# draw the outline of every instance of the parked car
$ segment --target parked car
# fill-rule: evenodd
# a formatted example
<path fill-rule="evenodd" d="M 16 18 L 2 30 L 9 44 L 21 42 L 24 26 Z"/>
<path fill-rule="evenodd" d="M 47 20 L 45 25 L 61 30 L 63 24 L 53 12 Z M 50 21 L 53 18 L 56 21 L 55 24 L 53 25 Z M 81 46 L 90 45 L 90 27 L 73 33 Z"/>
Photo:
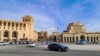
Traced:
<path fill-rule="evenodd" d="M 45 41 L 41 44 L 45 45 L 49 43 L 50 42 Z"/>
<path fill-rule="evenodd" d="M 27 45 L 30 47 L 35 47 L 36 45 L 36 43 L 32 42 L 31 42 Z"/>
<path fill-rule="evenodd" d="M 0 45 L 8 45 L 10 43 L 4 42 L 0 42 Z"/>
<path fill-rule="evenodd" d="M 48 49 L 50 50 L 59 51 L 69 51 L 69 50 L 68 46 L 64 46 L 63 44 L 59 43 L 52 43 L 48 45 Z"/>

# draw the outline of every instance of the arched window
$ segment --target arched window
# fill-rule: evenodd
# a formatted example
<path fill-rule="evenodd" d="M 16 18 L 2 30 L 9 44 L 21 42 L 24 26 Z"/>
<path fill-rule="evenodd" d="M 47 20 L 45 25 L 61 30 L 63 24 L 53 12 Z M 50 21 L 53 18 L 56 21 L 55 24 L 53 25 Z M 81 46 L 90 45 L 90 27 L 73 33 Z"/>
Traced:
<path fill-rule="evenodd" d="M 13 32 L 12 35 L 12 37 L 17 37 L 17 32 Z"/>
<path fill-rule="evenodd" d="M 8 31 L 5 31 L 3 36 L 6 37 L 10 36 L 8 35 Z"/>
<path fill-rule="evenodd" d="M 81 35 L 80 39 L 85 40 L 85 36 L 83 35 Z"/>

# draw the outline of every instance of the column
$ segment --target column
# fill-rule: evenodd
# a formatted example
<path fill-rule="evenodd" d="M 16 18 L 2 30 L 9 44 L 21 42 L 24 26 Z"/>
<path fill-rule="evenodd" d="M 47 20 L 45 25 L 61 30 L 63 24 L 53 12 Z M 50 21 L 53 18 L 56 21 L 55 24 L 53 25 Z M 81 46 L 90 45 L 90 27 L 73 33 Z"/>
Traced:
<path fill-rule="evenodd" d="M 74 37 L 74 41 L 76 42 L 76 37 Z"/>
<path fill-rule="evenodd" d="M 91 37 L 89 37 L 89 42 L 91 42 Z"/>
<path fill-rule="evenodd" d="M 12 41 L 12 31 L 9 31 L 9 41 Z"/>
<path fill-rule="evenodd" d="M 2 42 L 3 41 L 3 37 L 4 31 L 0 31 L 0 41 Z"/>
<path fill-rule="evenodd" d="M 80 37 L 78 37 L 78 41 L 80 41 Z"/>
<path fill-rule="evenodd" d="M 63 36 L 62 42 L 66 42 L 64 40 L 64 38 Z"/>
<path fill-rule="evenodd" d="M 71 42 L 71 38 L 69 36 L 69 44 Z"/>
<path fill-rule="evenodd" d="M 100 42 L 100 37 L 98 37 L 98 42 Z"/>
<path fill-rule="evenodd" d="M 92 41 L 94 42 L 94 37 L 92 37 Z"/>
<path fill-rule="evenodd" d="M 97 37 L 95 37 L 95 41 L 98 42 Z"/>
<path fill-rule="evenodd" d="M 67 36 L 66 38 L 66 43 L 67 41 Z"/>
<path fill-rule="evenodd" d="M 70 43 L 72 43 L 72 38 L 70 36 Z"/>
<path fill-rule="evenodd" d="M 67 37 L 67 42 L 69 42 L 69 37 Z"/>

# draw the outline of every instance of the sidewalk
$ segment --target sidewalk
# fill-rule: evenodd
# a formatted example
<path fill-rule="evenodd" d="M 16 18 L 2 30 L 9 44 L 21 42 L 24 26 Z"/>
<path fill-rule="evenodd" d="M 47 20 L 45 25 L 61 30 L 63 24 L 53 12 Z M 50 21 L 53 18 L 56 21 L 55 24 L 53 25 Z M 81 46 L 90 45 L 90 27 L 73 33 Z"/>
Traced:
<path fill-rule="evenodd" d="M 77 50 L 91 50 L 96 51 L 100 51 L 100 45 L 74 45 L 70 44 L 72 45 L 69 44 L 64 46 L 68 46 L 70 48 L 68 49 Z M 40 46 L 36 46 L 38 47 L 47 48 L 47 45 L 38 45 Z"/>

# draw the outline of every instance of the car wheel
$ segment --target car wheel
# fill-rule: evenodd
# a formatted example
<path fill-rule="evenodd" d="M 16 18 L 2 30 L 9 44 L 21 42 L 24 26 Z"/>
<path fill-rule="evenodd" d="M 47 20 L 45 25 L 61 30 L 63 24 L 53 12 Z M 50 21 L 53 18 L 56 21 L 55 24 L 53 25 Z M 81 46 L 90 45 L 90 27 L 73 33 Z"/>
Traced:
<path fill-rule="evenodd" d="M 70 49 L 66 49 L 67 53 L 69 50 Z"/>
<path fill-rule="evenodd" d="M 48 46 L 48 50 L 51 50 L 50 46 L 49 48 Z"/>
<path fill-rule="evenodd" d="M 61 49 L 59 47 L 58 51 L 61 52 Z"/>

